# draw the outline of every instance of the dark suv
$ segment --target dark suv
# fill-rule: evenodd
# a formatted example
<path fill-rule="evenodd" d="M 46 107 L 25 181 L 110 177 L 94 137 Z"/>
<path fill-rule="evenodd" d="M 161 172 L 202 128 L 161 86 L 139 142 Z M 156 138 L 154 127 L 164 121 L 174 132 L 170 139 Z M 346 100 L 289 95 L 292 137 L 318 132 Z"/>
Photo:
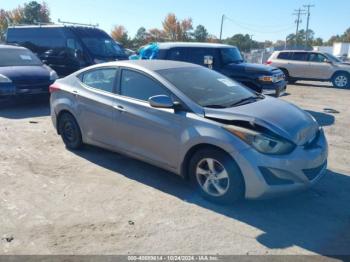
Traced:
<path fill-rule="evenodd" d="M 233 79 L 242 83 L 248 87 L 258 92 L 278 96 L 286 90 L 286 83 L 283 72 L 279 69 L 269 66 L 250 63 L 246 63 L 242 57 L 238 48 L 229 45 L 206 43 L 185 43 L 169 42 L 167 43 L 159 43 L 158 45 L 159 51 L 157 57 L 157 59 L 182 61 L 207 66 Z"/>
<path fill-rule="evenodd" d="M 121 46 L 116 43 L 107 33 L 97 28 L 91 27 L 54 25 L 40 26 L 33 25 L 29 26 L 13 26 L 8 28 L 6 42 L 10 44 L 15 44 L 26 47 L 34 53 L 46 64 L 55 70 L 59 76 L 65 76 L 87 66 L 104 62 L 119 60 L 126 60 L 128 57 Z"/>

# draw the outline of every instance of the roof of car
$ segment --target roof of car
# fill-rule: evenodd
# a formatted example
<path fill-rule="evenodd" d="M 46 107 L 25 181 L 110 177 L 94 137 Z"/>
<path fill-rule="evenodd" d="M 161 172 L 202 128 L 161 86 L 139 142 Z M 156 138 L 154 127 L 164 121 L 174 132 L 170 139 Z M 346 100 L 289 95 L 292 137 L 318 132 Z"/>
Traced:
<path fill-rule="evenodd" d="M 309 52 L 315 52 L 322 53 L 320 51 L 308 50 L 281 50 L 279 51 L 275 51 L 277 52 L 281 52 L 279 53 L 286 52 L 304 52 L 302 53 Z"/>
<path fill-rule="evenodd" d="M 191 47 L 208 48 L 225 48 L 232 47 L 234 46 L 224 44 L 214 43 L 210 43 L 192 42 L 165 42 L 163 43 L 158 43 L 159 48 L 162 49 L 167 49 L 177 47 Z"/>
<path fill-rule="evenodd" d="M 27 50 L 25 47 L 13 45 L 0 44 L 0 49 L 5 49 L 9 50 L 7 49 L 22 50 Z"/>
<path fill-rule="evenodd" d="M 195 64 L 177 61 L 165 60 L 121 60 L 123 61 L 118 61 L 105 63 L 105 65 L 110 66 L 123 66 L 137 68 L 142 68 L 154 71 L 166 69 L 180 68 L 189 67 L 202 67 L 200 66 Z M 100 65 L 96 65 L 97 68 Z"/>

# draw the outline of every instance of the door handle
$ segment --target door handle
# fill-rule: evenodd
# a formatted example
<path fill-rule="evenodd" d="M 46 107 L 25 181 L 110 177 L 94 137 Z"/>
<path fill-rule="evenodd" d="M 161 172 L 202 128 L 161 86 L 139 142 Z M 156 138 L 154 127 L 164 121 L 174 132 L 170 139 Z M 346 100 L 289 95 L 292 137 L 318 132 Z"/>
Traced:
<path fill-rule="evenodd" d="M 126 112 L 126 111 L 123 106 L 117 105 L 118 106 L 113 106 L 114 109 L 120 112 Z"/>
<path fill-rule="evenodd" d="M 78 95 L 78 91 L 74 90 L 72 91 L 75 97 L 76 96 Z"/>

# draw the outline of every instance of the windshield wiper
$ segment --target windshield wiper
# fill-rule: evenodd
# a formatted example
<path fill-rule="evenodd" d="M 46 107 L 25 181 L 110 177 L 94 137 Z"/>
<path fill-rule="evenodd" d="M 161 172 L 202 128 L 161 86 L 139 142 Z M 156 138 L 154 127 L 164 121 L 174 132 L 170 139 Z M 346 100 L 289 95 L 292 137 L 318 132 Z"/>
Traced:
<path fill-rule="evenodd" d="M 248 104 L 249 102 L 253 102 L 263 98 L 264 97 L 256 96 L 249 96 L 251 97 L 247 97 L 240 100 L 230 105 L 230 107 L 239 106 L 239 105 Z"/>
<path fill-rule="evenodd" d="M 226 108 L 226 106 L 215 104 L 208 104 L 210 105 L 206 105 L 203 107 L 214 108 Z"/>

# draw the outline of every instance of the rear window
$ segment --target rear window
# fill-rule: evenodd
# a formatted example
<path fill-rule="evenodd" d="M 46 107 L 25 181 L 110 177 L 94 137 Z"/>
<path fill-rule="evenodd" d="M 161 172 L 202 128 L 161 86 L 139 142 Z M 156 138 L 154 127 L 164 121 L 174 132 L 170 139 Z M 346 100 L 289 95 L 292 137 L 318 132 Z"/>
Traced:
<path fill-rule="evenodd" d="M 279 53 L 279 54 L 277 58 L 280 59 L 288 59 L 286 60 L 290 59 L 290 54 L 292 53 L 288 52 L 283 52 Z"/>
<path fill-rule="evenodd" d="M 0 63 L 0 67 L 9 66 L 31 66 L 42 65 L 42 63 L 33 53 L 28 50 L 22 49 L 11 49 L 4 48 L 0 49 L 0 58 L 1 56 Z"/>
<path fill-rule="evenodd" d="M 294 54 L 293 52 L 292 59 L 292 60 L 303 61 L 307 61 L 308 59 L 308 53 L 304 52 L 295 52 Z"/>

